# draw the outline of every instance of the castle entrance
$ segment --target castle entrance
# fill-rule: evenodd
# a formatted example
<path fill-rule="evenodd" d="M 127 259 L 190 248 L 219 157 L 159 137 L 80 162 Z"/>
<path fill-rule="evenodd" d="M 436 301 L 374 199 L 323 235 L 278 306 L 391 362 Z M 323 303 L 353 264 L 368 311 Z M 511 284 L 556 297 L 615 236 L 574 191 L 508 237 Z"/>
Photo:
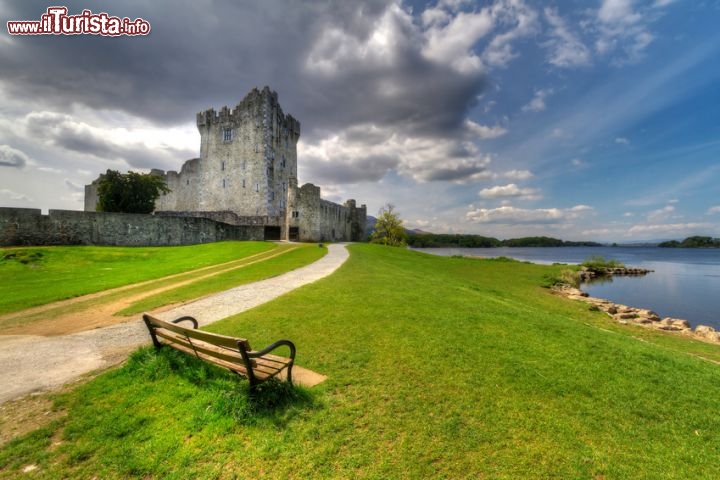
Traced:
<path fill-rule="evenodd" d="M 264 226 L 264 240 L 281 240 L 281 226 Z"/>

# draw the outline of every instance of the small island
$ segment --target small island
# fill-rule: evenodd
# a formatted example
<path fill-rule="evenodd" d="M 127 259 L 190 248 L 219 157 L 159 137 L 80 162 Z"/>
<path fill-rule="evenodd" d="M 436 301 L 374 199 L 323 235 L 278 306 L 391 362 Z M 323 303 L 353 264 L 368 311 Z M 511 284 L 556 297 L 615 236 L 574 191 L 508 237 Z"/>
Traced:
<path fill-rule="evenodd" d="M 707 236 L 690 236 L 681 241 L 673 240 L 659 243 L 658 246 L 665 248 L 720 248 L 720 238 L 714 238 Z"/>

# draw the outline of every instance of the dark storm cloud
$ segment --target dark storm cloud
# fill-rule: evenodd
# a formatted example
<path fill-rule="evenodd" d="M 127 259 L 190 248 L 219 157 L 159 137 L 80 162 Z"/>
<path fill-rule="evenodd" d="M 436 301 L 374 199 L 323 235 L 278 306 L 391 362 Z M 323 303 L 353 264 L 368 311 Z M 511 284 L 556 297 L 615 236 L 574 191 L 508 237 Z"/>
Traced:
<path fill-rule="evenodd" d="M 326 182 L 334 182 L 341 178 L 346 183 L 371 182 L 376 182 L 383 178 L 388 171 L 397 168 L 399 162 L 397 158 L 389 155 L 373 155 L 365 156 L 355 159 L 351 162 L 345 162 L 336 160 L 327 162 L 307 154 L 303 159 L 304 169 L 313 181 Z"/>
<path fill-rule="evenodd" d="M 343 69 L 332 75 L 320 75 L 308 70 L 306 60 L 328 29 L 342 30 L 349 38 L 362 42 L 367 40 L 378 20 L 386 11 L 386 2 L 334 3 L 278 1 L 270 2 L 216 0 L 203 2 L 154 2 L 70 1 L 64 3 L 70 14 L 79 14 L 84 8 L 132 19 L 143 17 L 153 28 L 148 36 L 110 38 L 91 35 L 14 37 L 11 47 L 0 50 L 1 80 L 17 97 L 42 98 L 50 105 L 65 107 L 75 102 L 95 108 L 119 109 L 157 122 L 174 123 L 192 121 L 192 114 L 210 106 L 234 105 L 253 87 L 267 84 L 279 92 L 283 106 L 311 129 L 342 126 L 371 121 L 386 125 L 406 123 L 424 133 L 444 133 L 458 127 L 471 102 L 484 85 L 480 76 L 459 75 L 445 66 L 435 65 L 422 58 L 413 25 L 396 25 L 403 35 L 391 65 L 380 65 L 351 58 L 339 61 Z M 46 7 L 28 2 L 18 2 L 5 8 L 9 18 L 3 20 L 39 20 Z M 389 88 L 395 91 L 387 95 L 381 93 Z"/>

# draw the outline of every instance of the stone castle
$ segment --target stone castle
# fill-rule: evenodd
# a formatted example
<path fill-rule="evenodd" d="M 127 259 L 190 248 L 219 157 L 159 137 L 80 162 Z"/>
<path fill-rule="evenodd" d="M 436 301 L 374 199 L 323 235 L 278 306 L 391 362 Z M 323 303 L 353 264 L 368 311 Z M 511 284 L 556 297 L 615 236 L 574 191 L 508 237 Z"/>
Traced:
<path fill-rule="evenodd" d="M 266 87 L 261 91 L 254 88 L 233 110 L 225 106 L 217 113 L 213 108 L 197 114 L 197 126 L 201 136 L 200 157 L 186 161 L 179 172 L 152 169 L 152 174 L 163 177 L 171 191 L 156 200 L 154 215 L 200 217 L 240 226 L 263 226 L 265 239 L 314 242 L 329 241 L 358 241 L 363 239 L 366 220 L 366 205 L 356 206 L 355 200 L 349 200 L 341 205 L 322 199 L 319 187 L 309 183 L 299 187 L 297 180 L 297 144 L 300 134 L 300 122 L 282 110 L 278 102 L 277 93 Z M 85 187 L 85 211 L 95 211 L 97 202 L 97 185 L 102 176 Z"/>

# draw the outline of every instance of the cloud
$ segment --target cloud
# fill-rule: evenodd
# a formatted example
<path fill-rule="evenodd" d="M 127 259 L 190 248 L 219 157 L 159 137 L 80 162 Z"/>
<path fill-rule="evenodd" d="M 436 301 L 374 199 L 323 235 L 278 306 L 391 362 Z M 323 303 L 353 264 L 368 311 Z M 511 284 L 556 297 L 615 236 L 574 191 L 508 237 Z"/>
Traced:
<path fill-rule="evenodd" d="M 504 135 L 508 132 L 506 128 L 499 125 L 491 127 L 486 126 L 478 124 L 474 121 L 467 119 L 465 125 L 465 127 L 472 137 L 473 136 L 479 139 L 491 139 L 499 137 Z"/>
<path fill-rule="evenodd" d="M 74 190 L 76 192 L 84 192 L 84 186 L 75 184 L 75 183 L 70 180 L 66 178 L 65 180 L 65 184 L 70 190 Z"/>
<path fill-rule="evenodd" d="M 618 137 L 614 139 L 615 143 L 623 145 L 627 145 L 631 142 L 626 138 L 622 137 Z"/>
<path fill-rule="evenodd" d="M 0 145 L 0 167 L 7 167 L 21 169 L 30 161 L 29 157 L 23 152 L 8 145 Z"/>
<path fill-rule="evenodd" d="M 420 182 L 435 181 L 447 181 L 460 182 L 469 180 L 488 171 L 491 160 L 489 156 L 481 153 L 473 143 L 455 139 L 429 138 L 414 136 L 401 130 L 392 132 L 372 124 L 355 126 L 341 131 L 337 134 L 314 143 L 302 142 L 299 146 L 299 157 L 304 158 L 300 170 L 310 178 L 340 183 L 379 181 L 391 170 Z"/>
<path fill-rule="evenodd" d="M 719 214 L 720 212 L 720 205 L 718 205 L 709 208 L 706 213 L 708 215 Z"/>
<path fill-rule="evenodd" d="M 583 160 L 579 158 L 575 158 L 571 160 L 571 165 L 574 167 L 582 167 L 586 166 L 586 162 Z"/>
<path fill-rule="evenodd" d="M 655 221 L 659 219 L 664 218 L 676 211 L 675 210 L 675 207 L 671 205 L 668 205 L 663 208 L 651 211 L 647 215 L 647 221 Z"/>
<path fill-rule="evenodd" d="M 528 170 L 510 170 L 499 175 L 505 178 L 516 180 L 528 180 L 534 176 L 532 172 Z"/>
<path fill-rule="evenodd" d="M 3 188 L 4 189 L 0 189 L 0 195 L 7 197 L 12 200 L 19 201 L 32 201 L 32 199 L 26 195 L 12 190 Z"/>
<path fill-rule="evenodd" d="M 117 160 L 122 160 L 132 167 L 145 169 L 154 168 L 170 169 L 178 167 L 183 161 L 188 159 L 194 152 L 167 147 L 163 148 L 150 147 L 141 143 L 120 143 L 113 141 L 111 133 L 100 128 L 92 126 L 69 115 L 50 112 L 32 112 L 26 116 L 24 120 L 26 129 L 28 133 L 48 144 L 66 151 L 89 155 L 106 161 Z"/>
<path fill-rule="evenodd" d="M 593 209 L 585 205 L 579 205 L 568 209 L 560 209 L 556 208 L 544 209 L 523 209 L 510 206 L 503 206 L 492 209 L 477 208 L 472 205 L 466 215 L 466 221 L 473 223 L 513 225 L 516 224 L 558 224 L 581 217 L 584 213 Z"/>
<path fill-rule="evenodd" d="M 539 199 L 540 197 L 538 189 L 526 188 L 519 188 L 516 184 L 512 183 L 502 186 L 497 186 L 480 190 L 478 194 L 482 198 L 488 199 L 509 198 L 517 198 L 531 200 Z"/>
<path fill-rule="evenodd" d="M 710 223 L 700 223 L 684 223 L 662 224 L 641 224 L 632 226 L 628 231 L 628 235 L 645 234 L 651 234 L 655 235 L 664 234 L 679 234 L 688 235 L 695 233 L 716 229 L 717 229 L 717 225 Z"/>
<path fill-rule="evenodd" d="M 657 17 L 657 10 L 661 7 L 665 6 L 670 2 L 659 2 L 649 7 L 634 8 L 635 0 L 603 0 L 601 6 L 597 11 L 596 24 L 597 36 L 595 47 L 599 54 L 616 54 L 613 63 L 619 65 L 630 63 L 635 63 L 644 56 L 644 52 L 648 45 L 654 41 L 655 37 L 649 30 L 649 26 Z"/>
<path fill-rule="evenodd" d="M 535 91 L 534 96 L 529 103 L 522 107 L 522 111 L 527 112 L 529 111 L 534 112 L 538 112 L 542 111 L 546 109 L 546 105 L 545 100 L 554 93 L 553 89 L 539 89 Z"/>
<path fill-rule="evenodd" d="M 470 11 L 462 11 L 463 2 L 440 2 L 434 7 L 426 9 L 421 15 L 422 22 L 425 29 L 425 38 L 426 44 L 423 50 L 423 55 L 432 61 L 451 64 L 454 69 L 460 72 L 478 71 L 484 68 L 505 67 L 512 60 L 518 56 L 512 45 L 516 40 L 534 34 L 538 29 L 537 13 L 521 0 L 500 0 L 487 7 Z M 489 41 L 481 48 L 478 47 L 478 43 L 485 38 Z M 481 51 L 479 55 L 474 52 Z"/>
<path fill-rule="evenodd" d="M 591 58 L 589 49 L 569 30 L 565 22 L 559 15 L 556 8 L 546 7 L 543 11 L 544 17 L 551 26 L 550 39 L 542 44 L 545 48 L 549 50 L 549 57 L 548 62 L 558 67 L 567 68 L 586 66 L 591 65 Z"/>

